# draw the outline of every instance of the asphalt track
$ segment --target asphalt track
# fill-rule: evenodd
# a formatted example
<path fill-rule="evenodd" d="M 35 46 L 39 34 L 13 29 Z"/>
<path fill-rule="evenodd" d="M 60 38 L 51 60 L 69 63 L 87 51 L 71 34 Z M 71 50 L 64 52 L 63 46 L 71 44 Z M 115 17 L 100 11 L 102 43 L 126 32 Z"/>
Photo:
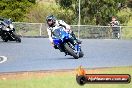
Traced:
<path fill-rule="evenodd" d="M 82 48 L 82 49 L 84 52 L 85 56 L 82 58 L 78 59 L 74 59 L 70 56 L 64 56 L 64 53 L 60 53 L 60 51 L 59 50 L 55 50 L 50 44 L 48 39 L 44 38 L 22 38 L 22 43 L 10 42 L 5 43 L 0 40 L 0 56 L 4 56 L 8 57 L 7 61 L 3 63 L 0 63 L 0 72 L 7 72 L 26 71 L 46 70 L 69 69 L 74 69 L 81 65 L 86 68 L 91 68 L 106 67 L 125 66 L 132 66 L 132 40 L 118 40 L 110 39 L 106 40 L 100 39 L 96 40 L 92 39 L 83 39 Z"/>

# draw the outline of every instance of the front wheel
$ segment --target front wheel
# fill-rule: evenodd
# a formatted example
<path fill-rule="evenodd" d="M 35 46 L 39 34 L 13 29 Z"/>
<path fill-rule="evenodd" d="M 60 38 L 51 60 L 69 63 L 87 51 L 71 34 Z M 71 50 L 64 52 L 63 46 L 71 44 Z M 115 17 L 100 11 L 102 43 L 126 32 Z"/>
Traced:
<path fill-rule="evenodd" d="M 79 53 L 79 58 L 83 57 L 84 55 L 84 54 L 81 50 Z"/>
<path fill-rule="evenodd" d="M 16 36 L 16 42 L 19 42 L 20 44 L 21 40 L 20 37 Z"/>
<path fill-rule="evenodd" d="M 67 52 L 71 55 L 76 59 L 80 58 L 79 57 L 73 50 L 72 47 L 71 49 L 67 43 L 64 45 L 64 46 Z"/>
<path fill-rule="evenodd" d="M 14 36 L 15 40 L 15 41 L 20 43 L 21 42 L 21 38 L 17 35 L 15 33 L 11 34 Z"/>

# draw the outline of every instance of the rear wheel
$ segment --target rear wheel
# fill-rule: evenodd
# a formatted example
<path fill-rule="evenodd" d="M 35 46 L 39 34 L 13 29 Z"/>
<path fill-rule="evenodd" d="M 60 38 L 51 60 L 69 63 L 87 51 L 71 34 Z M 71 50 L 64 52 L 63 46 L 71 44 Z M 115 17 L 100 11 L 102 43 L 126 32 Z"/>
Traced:
<path fill-rule="evenodd" d="M 76 59 L 80 58 L 79 57 L 73 50 L 70 46 L 69 48 L 69 45 L 66 43 L 64 46 L 67 52 L 71 55 Z"/>
<path fill-rule="evenodd" d="M 8 42 L 8 39 L 3 39 L 4 42 Z"/>
<path fill-rule="evenodd" d="M 8 36 L 7 33 L 3 32 L 1 32 L 1 39 L 5 42 L 9 41 L 8 40 Z"/>
<path fill-rule="evenodd" d="M 9 41 L 8 40 L 7 38 L 4 38 L 4 36 L 1 36 L 1 39 L 5 42 Z"/>

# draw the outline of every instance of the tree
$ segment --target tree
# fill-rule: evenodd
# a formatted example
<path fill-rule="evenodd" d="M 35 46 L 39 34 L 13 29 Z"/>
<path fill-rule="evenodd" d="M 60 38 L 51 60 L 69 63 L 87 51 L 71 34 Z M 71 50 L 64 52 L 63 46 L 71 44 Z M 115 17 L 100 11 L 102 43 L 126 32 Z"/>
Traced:
<path fill-rule="evenodd" d="M 128 6 L 128 7 L 132 8 L 132 0 L 128 0 L 127 4 Z"/>
<path fill-rule="evenodd" d="M 46 24 L 46 17 L 49 15 L 54 15 L 57 19 L 61 19 L 67 21 L 65 22 L 69 24 L 74 22 L 70 22 L 74 19 L 72 19 L 73 14 L 72 10 L 66 9 L 59 8 L 61 7 L 58 5 L 55 4 L 57 3 L 37 3 L 37 4 L 33 6 L 30 10 L 25 16 L 26 16 L 24 21 L 29 22 L 36 22 L 34 23 L 43 22 L 41 23 L 45 22 Z"/>
<path fill-rule="evenodd" d="M 117 12 L 123 7 L 127 0 L 81 0 L 81 24 L 92 24 L 107 25 L 107 23 L 111 20 L 109 19 L 113 16 L 116 16 Z M 70 3 L 65 3 L 69 0 L 56 0 L 57 4 L 58 2 L 60 6 L 67 9 L 72 9 L 75 13 L 76 16 L 74 17 L 78 17 L 78 2 L 80 1 L 76 0 L 70 0 Z"/>
<path fill-rule="evenodd" d="M 0 12 L 0 17 L 9 18 L 11 18 L 15 21 L 22 21 L 24 17 L 24 16 L 27 12 L 29 7 L 31 7 L 35 2 L 35 0 L 1 0 L 0 3 L 0 9 L 1 7 Z"/>

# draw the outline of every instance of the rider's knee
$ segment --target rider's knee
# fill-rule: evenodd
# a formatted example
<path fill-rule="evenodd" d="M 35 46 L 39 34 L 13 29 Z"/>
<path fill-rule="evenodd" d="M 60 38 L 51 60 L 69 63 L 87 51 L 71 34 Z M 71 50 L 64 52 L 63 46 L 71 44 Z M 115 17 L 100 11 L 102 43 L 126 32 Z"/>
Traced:
<path fill-rule="evenodd" d="M 52 46 L 56 49 L 58 49 L 57 45 Z"/>

